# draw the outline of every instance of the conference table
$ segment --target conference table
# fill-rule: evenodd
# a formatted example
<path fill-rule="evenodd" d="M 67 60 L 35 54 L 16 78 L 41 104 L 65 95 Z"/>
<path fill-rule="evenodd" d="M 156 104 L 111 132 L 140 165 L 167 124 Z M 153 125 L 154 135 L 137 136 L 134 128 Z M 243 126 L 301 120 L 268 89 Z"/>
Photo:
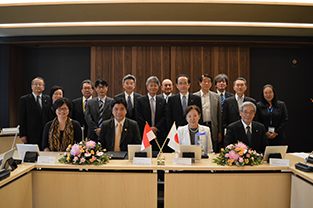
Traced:
<path fill-rule="evenodd" d="M 58 159 L 63 154 L 54 152 L 40 152 L 41 156 L 55 157 L 55 164 L 22 163 L 18 168 L 11 172 L 10 177 L 0 181 L 0 203 L 6 207 L 115 207 L 158 207 L 158 175 L 160 171 L 164 172 L 164 207 L 227 207 L 232 206 L 239 207 L 303 207 L 307 204 L 313 203 L 311 198 L 313 191 L 313 173 L 305 173 L 294 168 L 294 164 L 305 160 L 289 154 L 285 157 L 291 161 L 289 167 L 264 164 L 257 166 L 246 166 L 242 167 L 230 166 L 219 166 L 211 162 L 215 155 L 210 155 L 210 159 L 203 159 L 191 165 L 173 165 L 173 158 L 178 156 L 173 153 L 165 154 L 166 158 L 165 165 L 157 165 L 156 159 L 152 158 L 151 165 L 134 165 L 132 161 L 126 160 L 111 160 L 105 165 L 98 166 L 90 165 L 71 165 L 58 163 Z M 17 151 L 13 158 L 18 158 Z"/>

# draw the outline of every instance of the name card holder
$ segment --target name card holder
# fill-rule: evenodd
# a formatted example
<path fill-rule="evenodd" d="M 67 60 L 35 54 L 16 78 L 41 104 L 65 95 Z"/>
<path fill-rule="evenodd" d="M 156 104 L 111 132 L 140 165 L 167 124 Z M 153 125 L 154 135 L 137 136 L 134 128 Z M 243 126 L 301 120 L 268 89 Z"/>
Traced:
<path fill-rule="evenodd" d="M 270 157 L 269 162 L 270 165 L 281 166 L 289 167 L 290 165 L 290 160 L 288 159 L 277 159 L 271 158 Z"/>
<path fill-rule="evenodd" d="M 55 159 L 57 158 L 53 157 L 43 156 L 38 156 L 38 159 L 37 164 L 55 164 Z"/>
<path fill-rule="evenodd" d="M 138 157 L 134 157 L 133 160 L 133 164 L 136 165 L 151 165 L 151 158 Z"/>
<path fill-rule="evenodd" d="M 192 163 L 192 158 L 173 158 L 173 165 L 191 165 Z"/>

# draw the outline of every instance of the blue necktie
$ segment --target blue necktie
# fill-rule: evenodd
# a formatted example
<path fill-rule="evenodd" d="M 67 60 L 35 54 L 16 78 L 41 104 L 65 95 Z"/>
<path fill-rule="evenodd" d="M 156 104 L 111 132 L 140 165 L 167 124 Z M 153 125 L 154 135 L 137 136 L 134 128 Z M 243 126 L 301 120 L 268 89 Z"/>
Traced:
<path fill-rule="evenodd" d="M 102 100 L 99 100 L 99 114 L 98 127 L 101 128 L 103 120 L 103 113 L 104 105 Z"/>
<path fill-rule="evenodd" d="M 132 106 L 131 98 L 129 94 L 127 104 L 127 110 L 129 115 L 131 116 L 133 107 Z"/>
<path fill-rule="evenodd" d="M 184 113 L 187 106 L 186 97 L 187 96 L 183 96 L 183 102 L 182 103 L 183 111 Z"/>

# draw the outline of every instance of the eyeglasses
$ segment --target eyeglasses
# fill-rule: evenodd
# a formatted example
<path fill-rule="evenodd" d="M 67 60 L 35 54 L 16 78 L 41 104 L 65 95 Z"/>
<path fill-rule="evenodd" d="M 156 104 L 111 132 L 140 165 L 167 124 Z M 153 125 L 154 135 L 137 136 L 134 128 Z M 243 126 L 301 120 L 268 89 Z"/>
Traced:
<path fill-rule="evenodd" d="M 249 114 L 251 115 L 255 113 L 255 111 L 243 111 L 242 113 L 246 115 Z"/>
<path fill-rule="evenodd" d="M 39 87 L 44 86 L 44 84 L 38 83 L 34 83 L 31 85 L 37 86 L 41 86 Z"/>
<path fill-rule="evenodd" d="M 66 111 L 70 109 L 68 108 L 60 108 L 56 109 L 60 112 L 62 111 Z"/>
<path fill-rule="evenodd" d="M 188 82 L 178 82 L 178 85 L 188 85 Z"/>
<path fill-rule="evenodd" d="M 242 87 L 246 85 L 244 84 L 237 84 L 234 86 L 238 87 Z"/>
<path fill-rule="evenodd" d="M 89 87 L 84 87 L 81 89 L 86 90 L 91 90 L 93 88 Z"/>

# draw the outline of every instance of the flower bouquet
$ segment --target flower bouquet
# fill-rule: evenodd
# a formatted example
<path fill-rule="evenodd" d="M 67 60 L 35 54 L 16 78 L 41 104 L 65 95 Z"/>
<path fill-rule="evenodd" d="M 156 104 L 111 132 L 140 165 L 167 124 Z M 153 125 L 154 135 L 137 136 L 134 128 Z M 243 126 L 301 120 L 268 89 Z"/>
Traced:
<path fill-rule="evenodd" d="M 250 166 L 262 164 L 263 154 L 259 154 L 254 150 L 253 150 L 249 147 L 243 143 L 238 141 L 238 143 L 228 145 L 225 149 L 221 148 L 221 152 L 214 160 L 213 158 L 213 163 L 218 163 L 216 164 L 224 166 L 226 165 L 230 166 L 234 164 L 238 166 L 250 165 Z"/>
<path fill-rule="evenodd" d="M 111 157 L 111 155 L 107 155 L 104 153 L 106 150 L 102 148 L 101 144 L 95 142 L 91 140 L 85 140 L 87 141 L 82 141 L 78 144 L 70 145 L 67 148 L 65 153 L 64 154 L 58 161 L 62 163 L 69 164 L 83 165 L 90 164 L 98 165 L 105 164 L 108 162 Z"/>

